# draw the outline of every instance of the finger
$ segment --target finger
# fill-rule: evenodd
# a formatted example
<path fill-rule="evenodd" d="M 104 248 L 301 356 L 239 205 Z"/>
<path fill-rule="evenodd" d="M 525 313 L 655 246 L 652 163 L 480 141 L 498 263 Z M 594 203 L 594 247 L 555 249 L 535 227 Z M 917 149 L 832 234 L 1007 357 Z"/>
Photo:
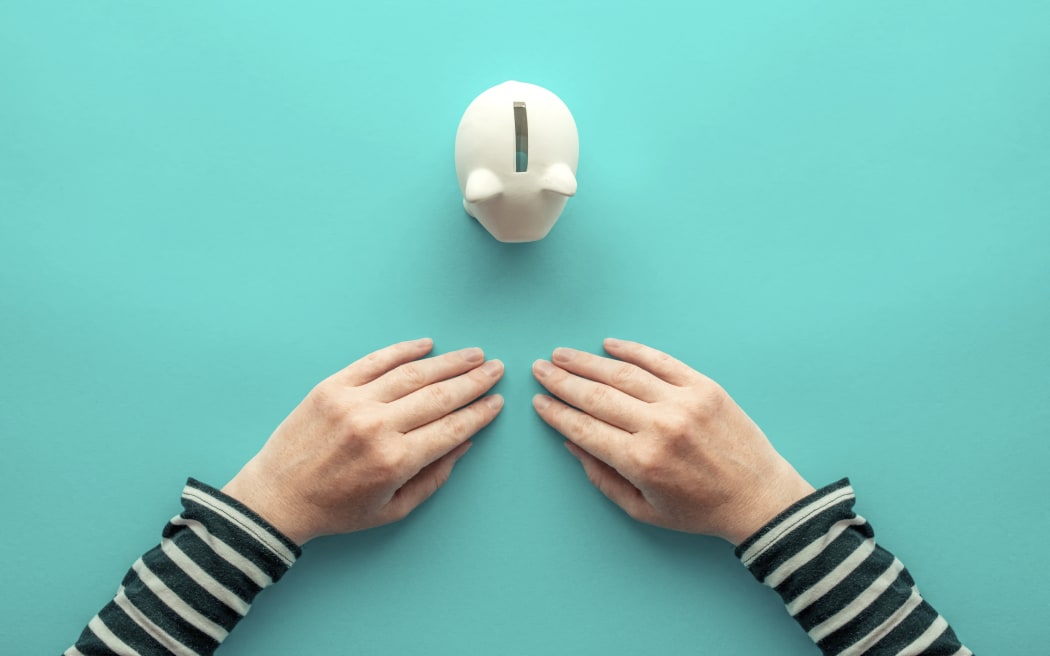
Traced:
<path fill-rule="evenodd" d="M 619 359 L 636 365 L 669 383 L 679 386 L 686 386 L 697 383 L 703 376 L 687 365 L 665 353 L 658 350 L 636 342 L 607 338 L 604 342 L 604 348 L 611 355 Z"/>
<path fill-rule="evenodd" d="M 659 400 L 669 384 L 649 372 L 634 364 L 603 357 L 569 348 L 558 348 L 553 351 L 552 361 L 560 367 L 572 373 L 613 387 L 643 401 L 652 402 Z"/>
<path fill-rule="evenodd" d="M 384 508 L 383 513 L 387 522 L 398 521 L 402 519 L 431 496 L 446 483 L 457 461 L 471 448 L 471 442 L 465 442 L 424 468 L 399 489 Z"/>
<path fill-rule="evenodd" d="M 566 442 L 565 446 L 581 463 L 590 482 L 606 496 L 635 519 L 641 521 L 647 521 L 651 508 L 640 490 L 613 468 L 571 442 Z"/>
<path fill-rule="evenodd" d="M 533 366 L 533 372 L 539 383 L 557 397 L 592 416 L 605 422 L 630 432 L 637 432 L 641 427 L 643 421 L 642 417 L 647 409 L 646 403 L 611 386 L 572 374 L 544 360 L 537 360 Z"/>
<path fill-rule="evenodd" d="M 554 398 L 543 395 L 536 395 L 533 399 L 533 407 L 544 421 L 568 439 L 602 460 L 614 466 L 627 462 L 626 455 L 630 438 L 630 434 L 569 406 Z"/>
<path fill-rule="evenodd" d="M 481 365 L 484 361 L 484 352 L 479 348 L 473 347 L 430 358 L 408 362 L 400 365 L 368 384 L 369 391 L 375 399 L 384 402 L 389 402 L 399 399 L 428 385 L 457 376 Z"/>
<path fill-rule="evenodd" d="M 345 384 L 352 386 L 359 386 L 368 383 L 402 364 L 422 357 L 431 351 L 434 342 L 429 337 L 417 340 L 401 342 L 376 351 L 354 362 L 336 374 Z"/>
<path fill-rule="evenodd" d="M 466 407 L 410 432 L 404 436 L 408 446 L 412 466 L 418 470 L 427 466 L 472 437 L 479 431 L 493 421 L 504 405 L 504 398 L 497 394 L 477 401 Z"/>
<path fill-rule="evenodd" d="M 433 422 L 466 405 L 481 396 L 498 382 L 504 371 L 503 363 L 498 360 L 491 360 L 483 365 L 453 378 L 429 385 L 388 404 L 392 420 L 391 426 L 404 433 Z"/>

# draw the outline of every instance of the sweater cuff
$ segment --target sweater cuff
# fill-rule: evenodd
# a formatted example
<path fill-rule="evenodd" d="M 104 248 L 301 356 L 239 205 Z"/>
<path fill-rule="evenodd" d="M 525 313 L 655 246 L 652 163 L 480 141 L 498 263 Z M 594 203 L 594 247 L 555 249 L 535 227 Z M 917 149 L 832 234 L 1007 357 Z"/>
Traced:
<path fill-rule="evenodd" d="M 756 566 L 776 552 L 790 535 L 792 544 L 799 544 L 798 538 L 807 533 L 822 534 L 826 532 L 828 522 L 841 519 L 844 513 L 851 515 L 855 497 L 853 489 L 847 477 L 820 489 L 790 506 L 739 545 L 735 550 L 736 557 L 757 576 Z"/>
<path fill-rule="evenodd" d="M 238 550 L 248 550 L 276 582 L 301 556 L 301 547 L 244 504 L 219 490 L 190 477 L 181 495 L 186 517 L 194 516 L 211 529 L 218 530 L 237 545 Z"/>

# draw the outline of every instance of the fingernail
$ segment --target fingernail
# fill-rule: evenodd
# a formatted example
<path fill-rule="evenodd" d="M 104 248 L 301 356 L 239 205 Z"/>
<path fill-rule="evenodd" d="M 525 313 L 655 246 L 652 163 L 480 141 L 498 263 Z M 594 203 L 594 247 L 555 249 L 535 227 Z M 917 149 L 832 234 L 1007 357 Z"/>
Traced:
<path fill-rule="evenodd" d="M 534 407 L 539 410 L 546 409 L 551 403 L 551 398 L 545 395 L 538 394 L 534 396 L 533 401 Z"/>
<path fill-rule="evenodd" d="M 494 377 L 499 375 L 503 369 L 503 363 L 498 360 L 490 360 L 481 367 L 482 371 L 488 375 Z"/>
<path fill-rule="evenodd" d="M 484 359 L 484 353 L 480 348 L 472 347 L 461 351 L 461 355 L 464 360 L 470 363 L 477 363 Z"/>
<path fill-rule="evenodd" d="M 567 363 L 572 360 L 575 354 L 574 350 L 569 348 L 559 347 L 554 350 L 553 355 L 554 361 L 561 363 Z"/>
<path fill-rule="evenodd" d="M 553 365 L 547 361 L 542 359 L 536 361 L 534 364 L 534 370 L 539 377 L 546 377 L 554 371 Z"/>
<path fill-rule="evenodd" d="M 617 348 L 622 346 L 622 341 L 612 338 L 605 338 L 605 346 L 608 348 Z"/>
<path fill-rule="evenodd" d="M 413 344 L 416 348 L 429 348 L 432 344 L 432 338 L 420 338 L 422 339 L 415 340 Z"/>
<path fill-rule="evenodd" d="M 492 395 L 487 397 L 484 401 L 485 405 L 489 408 L 493 410 L 497 410 L 501 408 L 504 404 L 504 400 L 502 396 L 498 395 Z"/>
<path fill-rule="evenodd" d="M 564 445 L 573 457 L 579 460 L 579 455 L 575 449 L 571 442 L 565 441 Z"/>

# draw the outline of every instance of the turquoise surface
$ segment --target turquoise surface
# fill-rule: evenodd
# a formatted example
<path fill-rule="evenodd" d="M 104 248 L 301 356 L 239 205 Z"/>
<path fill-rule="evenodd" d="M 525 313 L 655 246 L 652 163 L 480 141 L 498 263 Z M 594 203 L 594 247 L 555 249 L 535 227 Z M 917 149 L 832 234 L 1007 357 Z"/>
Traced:
<path fill-rule="evenodd" d="M 225 484 L 315 382 L 359 356 L 396 340 L 432 335 L 440 352 L 477 344 L 506 362 L 505 409 L 434 499 L 400 525 L 314 542 L 284 581 L 262 595 L 221 654 L 814 654 L 773 593 L 754 582 L 725 542 L 636 525 L 590 486 L 576 463 L 530 409 L 530 363 L 560 344 L 598 351 L 605 335 L 637 339 L 672 353 L 721 382 L 811 483 L 820 486 L 848 474 L 881 541 L 909 566 L 923 591 L 977 653 L 1045 654 L 1048 602 L 1050 353 L 1050 5 L 1044 1 L 984 2 L 513 3 L 161 2 L 5 0 L 0 7 L 0 485 L 4 501 L 0 654 L 60 653 L 110 597 L 133 559 L 156 543 L 187 476 Z M 476 94 L 509 78 L 538 83 L 558 93 L 574 113 L 581 135 L 579 191 L 546 241 L 527 245 L 500 245 L 463 213 L 451 155 L 457 121 Z"/>

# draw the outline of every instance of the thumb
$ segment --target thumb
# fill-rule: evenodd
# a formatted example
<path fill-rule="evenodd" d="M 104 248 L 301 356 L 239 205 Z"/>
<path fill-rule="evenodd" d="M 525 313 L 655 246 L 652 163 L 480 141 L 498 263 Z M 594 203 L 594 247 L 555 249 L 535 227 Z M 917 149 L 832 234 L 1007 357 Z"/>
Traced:
<path fill-rule="evenodd" d="M 401 520 L 420 505 L 446 483 L 457 461 L 468 451 L 473 444 L 469 441 L 461 444 L 451 451 L 428 465 L 421 470 L 398 490 L 384 509 L 385 519 L 389 522 Z"/>
<path fill-rule="evenodd" d="M 572 442 L 566 441 L 565 446 L 581 463 L 591 483 L 596 487 L 607 497 L 623 509 L 628 515 L 637 520 L 650 523 L 649 517 L 651 508 L 640 491 L 615 469 Z"/>

